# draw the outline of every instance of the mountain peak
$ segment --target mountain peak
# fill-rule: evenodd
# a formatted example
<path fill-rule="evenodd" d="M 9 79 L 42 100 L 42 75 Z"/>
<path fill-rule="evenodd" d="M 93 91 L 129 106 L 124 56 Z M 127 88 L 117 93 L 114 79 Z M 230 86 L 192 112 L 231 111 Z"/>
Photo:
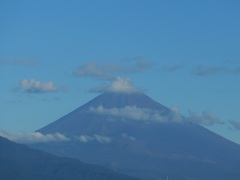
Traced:
<path fill-rule="evenodd" d="M 74 134 L 74 135 L 85 132 L 89 134 L 89 132 L 93 133 L 95 129 L 95 134 L 99 131 L 103 132 L 102 129 L 109 129 L 108 126 L 111 126 L 111 123 L 109 123 L 109 119 L 118 121 L 121 125 L 122 119 L 126 119 L 149 120 L 153 120 L 159 118 L 163 116 L 166 117 L 171 114 L 171 110 L 168 108 L 155 101 L 145 94 L 140 92 L 136 93 L 115 92 L 111 92 L 107 91 L 99 95 L 87 103 L 54 122 L 38 130 L 38 131 L 42 133 L 46 133 L 57 132 L 65 134 Z M 111 132 L 115 128 L 110 128 Z"/>
<path fill-rule="evenodd" d="M 87 103 L 83 106 L 81 106 L 85 108 L 102 106 L 106 108 L 122 108 L 128 106 L 134 106 L 138 108 L 144 108 L 162 111 L 166 111 L 169 109 L 168 108 L 155 101 L 148 96 L 142 92 L 120 92 L 106 91 Z"/>

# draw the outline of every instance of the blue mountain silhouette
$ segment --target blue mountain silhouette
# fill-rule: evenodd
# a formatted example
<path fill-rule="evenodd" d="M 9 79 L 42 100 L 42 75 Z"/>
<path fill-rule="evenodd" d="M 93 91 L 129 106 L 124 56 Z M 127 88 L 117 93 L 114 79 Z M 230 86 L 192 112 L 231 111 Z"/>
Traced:
<path fill-rule="evenodd" d="M 197 124 L 190 122 L 182 116 L 174 116 L 174 112 L 170 109 L 153 100 L 143 93 L 127 93 L 105 92 L 72 112 L 37 131 L 45 134 L 58 132 L 72 138 L 72 141 L 59 143 L 41 143 L 32 145 L 33 147 L 62 156 L 75 157 L 85 162 L 103 165 L 118 171 L 122 172 L 145 179 L 165 179 L 168 174 L 169 178 L 178 180 L 190 178 L 191 179 L 204 179 L 209 180 L 216 179 L 220 180 L 223 179 L 234 180 L 240 179 L 240 146 L 216 134 Z"/>

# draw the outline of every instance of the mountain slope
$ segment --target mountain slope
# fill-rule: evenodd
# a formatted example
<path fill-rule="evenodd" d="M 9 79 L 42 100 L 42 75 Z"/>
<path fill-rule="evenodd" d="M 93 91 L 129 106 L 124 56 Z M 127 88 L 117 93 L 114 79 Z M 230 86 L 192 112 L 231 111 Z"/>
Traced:
<path fill-rule="evenodd" d="M 135 179 L 125 175 L 119 174 L 108 169 L 99 166 L 93 165 L 89 165 L 73 159 L 68 158 L 58 157 L 36 150 L 31 149 L 24 145 L 17 144 L 10 141 L 4 138 L 0 137 L 0 179 L 3 180 L 59 180 L 75 180 L 83 179 L 87 180 L 104 179 L 116 179 L 123 180 L 127 179 L 131 180 Z"/>
<path fill-rule="evenodd" d="M 85 162 L 100 164 L 125 173 L 147 179 L 164 179 L 168 175 L 173 179 L 179 180 L 188 178 L 195 179 L 225 179 L 234 180 L 240 178 L 240 174 L 239 170 L 240 164 L 240 146 L 196 124 L 191 123 L 181 116 L 177 116 L 173 111 L 153 100 L 144 94 L 138 93 L 126 94 L 128 93 L 112 93 L 108 92 L 100 95 L 94 99 L 51 124 L 37 131 L 44 133 L 62 133 L 72 138 L 72 141 L 60 143 L 47 143 L 32 145 L 37 148 L 60 155 L 75 157 Z"/>
<path fill-rule="evenodd" d="M 92 109 L 98 109 L 100 106 L 107 109 L 116 108 L 122 109 L 120 108 L 131 107 L 126 111 L 136 110 L 149 109 L 157 111 L 164 115 L 170 115 L 170 110 L 164 106 L 153 100 L 145 94 L 139 93 L 130 94 L 126 93 L 116 93 L 106 92 L 95 98 L 89 102 L 63 117 L 56 121 L 38 130 L 39 132 L 44 133 L 52 133 L 56 132 L 61 133 L 68 135 L 77 135 L 87 133 L 97 133 L 99 132 L 103 134 L 108 132 L 104 132 L 104 130 L 109 131 L 117 131 L 114 128 L 119 128 L 123 125 L 124 130 L 126 124 L 122 124 L 123 121 L 119 121 L 119 117 L 114 117 L 110 115 L 106 114 L 102 114 L 94 113 Z M 124 119 L 129 119 L 129 117 L 125 117 Z M 114 126 L 113 130 L 111 126 Z M 133 107 L 133 109 L 130 108 Z"/>

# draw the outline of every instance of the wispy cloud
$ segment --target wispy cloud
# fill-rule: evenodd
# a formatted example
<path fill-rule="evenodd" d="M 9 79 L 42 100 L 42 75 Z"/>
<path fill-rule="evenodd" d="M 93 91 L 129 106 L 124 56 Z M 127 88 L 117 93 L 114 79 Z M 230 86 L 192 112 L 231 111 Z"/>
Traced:
<path fill-rule="evenodd" d="M 12 60 L 6 59 L 4 59 L 0 61 L 0 64 L 5 65 L 10 65 L 25 66 L 32 66 L 36 65 L 40 63 L 38 60 L 34 60 L 20 59 Z"/>
<path fill-rule="evenodd" d="M 41 82 L 37 80 L 33 79 L 24 79 L 20 81 L 19 86 L 14 90 L 28 93 L 42 93 L 51 92 L 55 92 L 59 90 L 59 88 L 55 83 L 51 81 L 47 82 Z"/>
<path fill-rule="evenodd" d="M 15 59 L 14 64 L 24 66 L 31 66 L 39 64 L 39 61 L 37 60 L 29 60 L 19 59 L 17 60 L 16 61 Z"/>
<path fill-rule="evenodd" d="M 2 59 L 0 62 L 1 65 L 6 65 L 10 64 L 10 61 L 7 59 Z"/>
<path fill-rule="evenodd" d="M 157 71 L 162 72 L 166 72 L 170 73 L 178 71 L 182 69 L 183 69 L 183 64 L 174 64 L 174 65 L 166 67 L 161 68 Z"/>
<path fill-rule="evenodd" d="M 111 78 L 113 73 L 116 73 L 116 71 L 121 71 L 117 68 L 119 67 L 118 65 L 114 63 L 104 64 L 98 64 L 95 62 L 88 62 L 90 63 L 86 63 L 78 68 L 74 73 L 75 76 L 80 77 L 89 77 L 94 79 L 103 80 L 107 80 Z"/>
<path fill-rule="evenodd" d="M 125 65 L 118 63 L 104 63 L 90 62 L 86 63 L 81 66 L 76 70 L 75 70 L 73 74 L 77 77 L 87 77 L 99 80 L 110 80 L 115 78 L 118 76 L 126 74 L 139 73 L 146 70 L 151 68 L 151 64 L 149 62 L 142 60 L 133 60 L 134 63 L 130 65 L 131 64 L 125 64 Z"/>
<path fill-rule="evenodd" d="M 171 121 L 174 122 L 185 122 L 185 120 L 183 116 L 182 117 L 180 110 L 175 106 L 173 106 L 169 108 L 171 113 L 170 112 Z"/>
<path fill-rule="evenodd" d="M 86 143 L 93 141 L 96 141 L 103 144 L 107 143 L 111 143 L 112 140 L 113 139 L 107 136 L 95 134 L 95 135 L 90 136 L 88 135 L 81 135 L 77 137 L 74 138 L 81 142 Z"/>
<path fill-rule="evenodd" d="M 44 134 L 43 134 L 39 132 L 23 132 L 13 133 L 5 131 L 0 131 L 0 136 L 4 137 L 12 141 L 19 143 L 27 144 L 42 143 L 54 142 L 58 142 L 73 141 L 71 140 L 78 141 L 84 143 L 92 142 L 93 141 L 98 142 L 103 144 L 110 143 L 112 142 L 112 138 L 104 135 L 95 134 L 93 135 L 84 135 L 74 136 L 69 137 L 65 135 L 60 133 Z"/>
<path fill-rule="evenodd" d="M 43 134 L 39 132 L 25 133 L 27 132 L 13 133 L 12 133 L 4 131 L 0 131 L 0 136 L 4 137 L 12 141 L 20 143 L 29 144 L 44 142 L 44 143 L 49 142 L 57 142 L 70 141 L 70 138 L 69 138 L 64 135 L 59 133 L 49 134 Z"/>
<path fill-rule="evenodd" d="M 211 112 L 207 111 L 203 111 L 200 115 L 194 112 L 190 111 L 189 113 L 189 117 L 188 115 L 187 119 L 190 123 L 191 122 L 206 126 L 212 126 L 216 124 L 224 124 L 224 122 L 223 122 L 215 115 Z"/>
<path fill-rule="evenodd" d="M 136 141 L 136 138 L 125 133 L 123 133 L 122 135 L 121 133 L 121 137 L 124 139 L 127 139 L 132 141 Z"/>
<path fill-rule="evenodd" d="M 222 66 L 209 66 L 200 65 L 196 66 L 193 70 L 193 74 L 194 74 L 198 76 L 206 76 L 222 74 L 240 74 L 240 67 L 232 67 L 224 65 Z"/>
<path fill-rule="evenodd" d="M 218 74 L 222 73 L 226 73 L 230 71 L 231 70 L 227 67 L 223 66 L 216 67 L 218 66 L 214 67 L 207 66 L 199 65 L 195 67 L 193 71 L 194 74 L 200 76 L 205 76 Z"/>
<path fill-rule="evenodd" d="M 181 64 L 177 64 L 166 68 L 166 70 L 171 72 L 176 71 L 177 71 L 183 68 L 183 65 Z"/>
<path fill-rule="evenodd" d="M 132 69 L 135 69 L 135 71 L 144 70 L 151 69 L 151 68 L 153 64 L 152 62 L 148 61 L 146 61 L 143 57 L 139 56 L 134 56 L 136 57 L 128 57 L 124 59 L 126 62 L 132 62 L 136 63 L 132 66 Z"/>
<path fill-rule="evenodd" d="M 229 120 L 229 123 L 235 128 L 233 129 L 240 130 L 240 122 L 239 121 Z"/>
<path fill-rule="evenodd" d="M 170 122 L 181 122 L 184 120 L 175 109 L 170 111 L 172 112 L 169 114 L 163 114 L 162 112 L 155 110 L 144 108 L 139 108 L 135 106 L 126 106 L 122 108 L 105 108 L 105 107 L 101 105 L 97 107 L 92 107 L 88 110 L 91 112 L 101 115 L 109 115 L 122 118 L 123 120 L 127 119 L 131 120 L 144 121 L 152 121 L 161 123 Z"/>
<path fill-rule="evenodd" d="M 110 85 L 99 86 L 95 88 L 90 89 L 90 92 L 102 92 L 106 91 L 117 92 L 132 93 L 136 93 L 143 92 L 143 90 L 139 88 L 134 87 L 131 80 L 128 78 L 122 78 L 118 77 L 112 81 Z"/>
<path fill-rule="evenodd" d="M 182 116 L 181 113 L 178 108 L 174 106 L 169 108 L 169 113 L 164 113 L 159 111 L 146 108 L 139 108 L 135 106 L 127 106 L 120 108 L 105 108 L 105 107 L 101 105 L 97 107 L 91 107 L 88 111 L 101 115 L 109 115 L 121 118 L 124 120 L 126 119 L 130 120 L 143 121 L 150 121 L 160 123 L 181 123 L 188 122 L 195 123 L 201 125 L 208 126 L 212 126 L 218 124 L 224 124 L 224 122 L 222 121 L 215 115 L 211 112 L 207 111 L 204 111 L 200 114 L 195 113 L 190 111 L 187 117 Z M 240 127 L 240 122 L 239 125 Z"/>

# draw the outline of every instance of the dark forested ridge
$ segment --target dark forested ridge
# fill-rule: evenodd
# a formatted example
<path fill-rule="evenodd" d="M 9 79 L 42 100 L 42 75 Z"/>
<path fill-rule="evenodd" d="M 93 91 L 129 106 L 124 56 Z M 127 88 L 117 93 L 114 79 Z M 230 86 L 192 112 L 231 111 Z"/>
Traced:
<path fill-rule="evenodd" d="M 34 150 L 24 145 L 17 144 L 10 141 L 4 138 L 0 137 L 0 179 L 3 180 L 104 180 L 108 179 L 125 180 L 132 180 L 137 179 L 113 171 L 103 167 L 95 165 L 91 165 L 83 163 L 78 160 L 73 159 L 69 158 L 59 157 L 46 153 L 42 152 L 38 150 Z"/>

